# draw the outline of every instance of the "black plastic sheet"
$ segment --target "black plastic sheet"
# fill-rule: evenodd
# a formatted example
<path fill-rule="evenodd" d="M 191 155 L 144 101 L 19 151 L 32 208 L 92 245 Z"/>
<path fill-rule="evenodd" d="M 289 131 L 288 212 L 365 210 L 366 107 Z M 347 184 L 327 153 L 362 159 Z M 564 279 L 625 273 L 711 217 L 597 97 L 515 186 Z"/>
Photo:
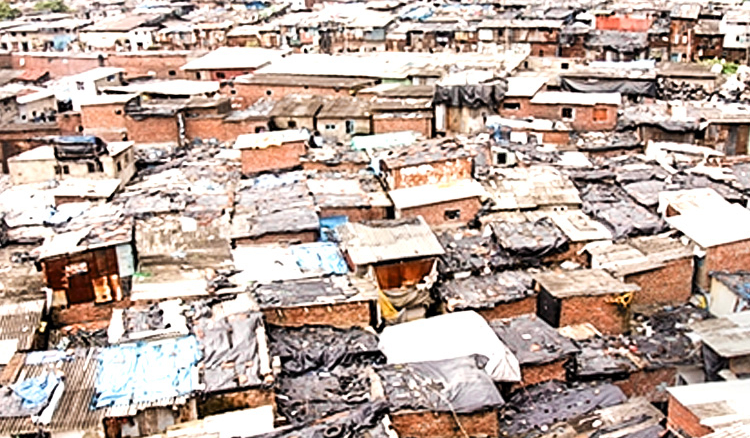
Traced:
<path fill-rule="evenodd" d="M 655 97 L 657 93 L 656 85 L 655 81 L 632 80 L 622 79 L 588 78 L 579 78 L 563 77 L 561 80 L 561 87 L 563 91 L 584 92 L 590 93 L 595 92 L 616 92 L 627 95 Z"/>
<path fill-rule="evenodd" d="M 436 86 L 433 102 L 438 105 L 441 104 L 451 107 L 462 107 L 475 108 L 486 107 L 497 108 L 502 102 L 507 91 L 507 82 L 504 81 L 492 84 L 464 85 L 448 86 L 444 87 Z"/>
<path fill-rule="evenodd" d="M 380 401 L 365 404 L 345 413 L 322 421 L 308 422 L 288 427 L 281 428 L 269 433 L 255 436 L 259 438 L 389 438 L 388 432 L 382 422 L 384 418 L 388 413 L 388 406 L 386 402 Z"/>

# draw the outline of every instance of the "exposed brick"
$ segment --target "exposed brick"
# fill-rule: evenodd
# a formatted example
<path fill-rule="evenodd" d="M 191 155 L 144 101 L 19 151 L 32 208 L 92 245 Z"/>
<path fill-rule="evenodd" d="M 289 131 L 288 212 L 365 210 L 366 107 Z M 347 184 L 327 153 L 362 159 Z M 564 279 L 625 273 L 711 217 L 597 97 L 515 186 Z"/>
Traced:
<path fill-rule="evenodd" d="M 360 301 L 358 302 L 351 302 L 301 307 L 289 307 L 263 310 L 265 321 L 269 324 L 291 327 L 299 327 L 307 325 L 326 325 L 340 328 L 367 327 L 371 325 L 371 308 L 374 304 L 368 301 Z"/>
<path fill-rule="evenodd" d="M 446 202 L 400 210 L 399 213 L 402 218 L 409 218 L 422 216 L 430 226 L 435 226 L 450 223 L 466 223 L 473 220 L 481 207 L 481 201 L 477 197 L 466 199 Z M 456 219 L 450 219 L 446 218 L 446 211 L 451 210 L 460 210 L 460 216 Z"/>
<path fill-rule="evenodd" d="M 224 90 L 224 94 L 232 98 L 233 105 L 237 108 L 247 108 L 262 98 L 282 99 L 284 97 L 293 94 L 315 96 L 350 96 L 353 90 L 346 88 L 297 85 L 291 86 L 234 83 L 228 93 Z M 231 94 L 232 89 L 235 93 Z"/>
<path fill-rule="evenodd" d="M 676 431 L 689 438 L 701 437 L 714 431 L 710 428 L 700 424 L 700 419 L 673 397 L 669 395 L 668 402 L 667 424 L 669 428 Z"/>
<path fill-rule="evenodd" d="M 690 257 L 668 262 L 664 267 L 646 272 L 629 275 L 622 279 L 627 283 L 634 283 L 641 287 L 641 290 L 635 293 L 633 303 L 647 305 L 651 304 L 676 305 L 687 302 L 691 295 L 693 271 L 693 259 Z"/>
<path fill-rule="evenodd" d="M 496 411 L 486 411 L 469 414 L 458 414 L 454 417 L 453 413 L 441 412 L 399 412 L 391 414 L 392 425 L 400 438 L 451 438 L 464 436 L 464 432 L 470 437 L 496 437 L 499 433 L 499 423 Z M 461 425 L 456 422 L 456 416 Z"/>
<path fill-rule="evenodd" d="M 271 146 L 259 149 L 243 149 L 241 154 L 242 168 L 242 173 L 248 175 L 268 171 L 290 169 L 301 165 L 300 158 L 306 151 L 306 142 L 302 141 L 284 143 L 279 146 Z"/>
<path fill-rule="evenodd" d="M 566 370 L 564 366 L 567 360 L 566 357 L 555 361 L 543 364 L 521 365 L 522 380 L 519 386 L 528 386 L 552 380 L 565 381 L 566 379 Z"/>
<path fill-rule="evenodd" d="M 621 334 L 628 330 L 630 315 L 629 309 L 624 309 L 610 302 L 617 295 L 601 295 L 597 296 L 578 296 L 566 298 L 561 300 L 560 318 L 559 326 L 561 327 L 586 323 L 590 323 L 603 333 L 608 334 Z"/>
<path fill-rule="evenodd" d="M 402 188 L 419 186 L 433 184 L 446 183 L 472 178 L 472 158 L 463 158 L 461 159 L 453 159 L 440 162 L 431 163 L 428 165 L 420 165 L 394 169 L 387 171 L 391 174 L 387 177 L 389 188 L 392 190 Z"/>
<path fill-rule="evenodd" d="M 360 207 L 342 208 L 321 207 L 318 215 L 322 218 L 326 218 L 340 216 L 346 216 L 350 222 L 359 222 L 384 219 L 387 219 L 387 208 L 383 207 L 359 208 Z"/>
<path fill-rule="evenodd" d="M 258 130 L 268 130 L 268 120 L 260 120 L 252 119 L 236 122 L 229 122 L 225 121 L 223 116 L 215 116 L 211 117 L 189 117 L 185 119 L 185 127 L 186 137 L 190 140 L 197 138 L 202 139 L 214 138 L 221 142 L 232 142 L 236 140 L 238 136 L 245 134 L 258 132 Z"/>
<path fill-rule="evenodd" d="M 750 240 L 737 242 L 731 243 L 706 249 L 706 253 L 703 273 L 698 280 L 698 284 L 705 290 L 708 290 L 709 284 L 708 273 L 721 270 L 732 272 L 734 271 L 747 270 L 750 265 Z"/>
<path fill-rule="evenodd" d="M 668 394 L 665 389 L 669 386 L 673 386 L 676 382 L 676 369 L 671 366 L 652 370 L 646 369 L 641 370 L 631 373 L 628 379 L 614 382 L 628 397 L 644 397 L 653 403 L 666 402 L 668 398 Z"/>
<path fill-rule="evenodd" d="M 209 394 L 205 395 L 198 400 L 198 414 L 200 418 L 221 413 L 244 409 L 248 409 L 271 405 L 275 407 L 275 395 L 273 390 L 269 388 L 253 388 L 240 391 L 236 391 L 219 394 Z"/>
<path fill-rule="evenodd" d="M 500 319 L 511 318 L 526 314 L 536 314 L 537 297 L 533 295 L 522 299 L 506 303 L 502 303 L 490 309 L 484 309 L 478 310 L 478 313 L 483 316 L 486 320 L 491 321 Z"/>
<path fill-rule="evenodd" d="M 432 138 L 432 117 L 413 117 L 413 113 L 409 115 L 412 117 L 383 117 L 373 116 L 373 134 L 387 133 L 405 131 L 413 131 L 418 132 L 426 138 Z"/>
<path fill-rule="evenodd" d="M 53 328 L 58 328 L 71 325 L 89 323 L 100 321 L 110 321 L 114 309 L 122 309 L 130 307 L 132 302 L 127 298 L 123 300 L 104 304 L 86 303 L 76 304 L 63 308 L 53 308 L 51 314 L 51 321 Z"/>

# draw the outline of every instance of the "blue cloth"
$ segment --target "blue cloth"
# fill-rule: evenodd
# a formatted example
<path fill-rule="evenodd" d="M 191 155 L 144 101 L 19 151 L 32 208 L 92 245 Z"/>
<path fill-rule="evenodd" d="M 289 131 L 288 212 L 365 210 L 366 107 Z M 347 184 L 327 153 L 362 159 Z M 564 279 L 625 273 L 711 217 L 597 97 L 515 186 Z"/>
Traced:
<path fill-rule="evenodd" d="M 348 273 L 348 267 L 336 244 L 319 242 L 319 243 L 306 244 L 296 245 L 291 247 L 292 254 L 297 260 L 297 265 L 304 271 L 322 271 L 328 274 L 337 274 L 339 275 Z"/>
<path fill-rule="evenodd" d="M 99 354 L 99 371 L 96 383 L 96 392 L 93 402 L 94 408 L 128 405 L 135 403 L 153 402 L 162 399 L 173 398 L 189 394 L 198 388 L 194 387 L 198 380 L 198 372 L 197 365 L 202 356 L 197 339 L 193 336 L 148 343 L 126 344 L 107 348 Z"/>
<path fill-rule="evenodd" d="M 14 393 L 23 399 L 22 407 L 26 409 L 31 409 L 36 407 L 45 406 L 48 402 L 54 390 L 60 382 L 60 379 L 52 373 L 48 373 L 45 375 L 24 380 L 12 386 Z"/>

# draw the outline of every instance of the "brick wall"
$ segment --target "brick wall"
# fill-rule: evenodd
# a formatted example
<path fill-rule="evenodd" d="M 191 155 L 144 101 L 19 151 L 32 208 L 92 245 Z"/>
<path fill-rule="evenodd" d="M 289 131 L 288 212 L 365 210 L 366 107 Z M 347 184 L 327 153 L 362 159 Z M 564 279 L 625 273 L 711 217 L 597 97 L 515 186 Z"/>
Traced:
<path fill-rule="evenodd" d="M 666 402 L 668 398 L 667 387 L 674 386 L 676 382 L 676 369 L 671 367 L 650 370 L 644 369 L 630 374 L 628 379 L 614 382 L 629 398 L 634 397 L 645 397 L 650 402 L 655 403 Z"/>
<path fill-rule="evenodd" d="M 669 262 L 662 268 L 646 272 L 629 275 L 624 277 L 624 282 L 637 284 L 642 289 L 634 294 L 633 304 L 649 304 L 676 305 L 684 303 L 690 298 L 692 288 L 693 266 L 693 257 L 689 257 Z"/>
<path fill-rule="evenodd" d="M 528 386 L 552 380 L 566 381 L 566 370 L 564 366 L 567 360 L 566 357 L 555 361 L 544 364 L 524 365 L 521 366 L 522 380 L 519 386 Z"/>
<path fill-rule="evenodd" d="M 472 178 L 472 158 L 463 158 L 461 159 L 455 159 L 423 165 L 406 167 L 397 169 L 393 169 L 389 179 L 389 190 L 433 184 L 446 183 Z"/>
<path fill-rule="evenodd" d="M 353 327 L 367 327 L 371 325 L 371 308 L 374 304 L 368 301 L 340 303 L 328 305 L 321 305 L 301 307 L 291 307 L 263 310 L 265 321 L 269 324 L 291 327 L 299 327 L 307 325 L 326 325 L 345 329 Z"/>
<path fill-rule="evenodd" d="M 280 99 L 288 95 L 294 94 L 316 96 L 347 96 L 351 95 L 349 88 L 341 88 L 337 89 L 330 87 L 322 87 L 299 85 L 289 86 L 254 84 L 235 83 L 230 87 L 229 96 L 232 98 L 233 104 L 237 104 L 239 108 L 247 108 L 262 98 Z M 232 88 L 236 94 L 231 94 Z"/>
<path fill-rule="evenodd" d="M 543 142 L 546 144 L 552 144 L 567 145 L 570 141 L 570 132 L 566 131 L 551 131 L 542 133 Z"/>
<path fill-rule="evenodd" d="M 106 62 L 107 66 L 122 68 L 126 70 L 125 77 L 133 77 L 151 75 L 159 79 L 188 79 L 187 73 L 179 69 L 189 61 L 199 56 L 201 53 L 182 52 L 160 53 L 136 52 L 138 53 L 112 53 L 108 55 Z"/>
<path fill-rule="evenodd" d="M 598 330 L 605 334 L 620 334 L 628 330 L 629 323 L 629 311 L 626 309 L 622 309 L 615 304 L 606 301 L 612 299 L 615 295 L 602 295 L 598 296 L 579 296 L 562 299 L 560 313 L 560 321 L 559 326 L 561 327 L 586 323 L 590 323 L 595 326 Z"/>
<path fill-rule="evenodd" d="M 356 207 L 348 208 L 333 208 L 321 207 L 318 215 L 322 218 L 326 218 L 338 216 L 344 216 L 348 217 L 349 222 L 359 222 L 384 219 L 387 219 L 387 209 L 383 207 L 360 208 Z"/>
<path fill-rule="evenodd" d="M 415 131 L 420 133 L 426 138 L 432 138 L 432 117 L 383 117 L 373 116 L 373 134 L 377 134 L 404 131 Z"/>
<path fill-rule="evenodd" d="M 79 128 L 83 126 L 81 112 L 68 111 L 58 115 L 57 120 L 61 135 L 80 135 L 81 131 Z"/>
<path fill-rule="evenodd" d="M 177 118 L 173 117 L 147 117 L 141 120 L 136 120 L 128 116 L 126 119 L 126 125 L 128 133 L 128 139 L 137 143 L 179 143 L 180 139 Z"/>
<path fill-rule="evenodd" d="M 63 308 L 52 308 L 51 321 L 53 328 L 57 328 L 75 324 L 79 324 L 100 321 L 110 321 L 114 309 L 121 309 L 128 308 L 131 304 L 130 298 L 127 298 L 121 301 L 116 301 L 104 304 L 86 303 L 76 304 Z"/>
<path fill-rule="evenodd" d="M 474 219 L 481 207 L 481 200 L 477 197 L 466 199 L 446 202 L 401 210 L 397 213 L 403 218 L 410 218 L 422 216 L 429 225 L 434 226 L 440 225 L 448 223 L 464 224 Z M 460 216 L 456 219 L 450 219 L 446 218 L 446 212 L 450 210 L 460 210 Z"/>
<path fill-rule="evenodd" d="M 562 108 L 572 108 L 574 112 L 572 120 L 566 120 L 574 130 L 583 131 L 612 130 L 616 126 L 618 106 L 612 105 L 598 105 L 594 106 L 572 105 L 551 105 L 529 104 L 529 114 L 520 116 L 519 117 L 531 116 L 537 118 L 556 120 L 562 120 Z M 606 116 L 603 121 L 593 121 L 594 109 L 601 109 L 606 111 Z"/>
<path fill-rule="evenodd" d="M 68 56 L 46 56 L 36 55 L 32 53 L 12 53 L 11 58 L 12 68 L 18 70 L 31 70 L 48 71 L 52 79 L 57 79 L 62 77 L 81 73 L 96 68 L 100 66 L 99 60 L 96 56 L 86 55 L 84 56 L 72 54 Z"/>
<path fill-rule="evenodd" d="M 451 438 L 464 436 L 463 431 L 471 437 L 495 437 L 499 435 L 499 423 L 496 411 L 488 411 L 469 414 L 456 414 L 461 425 L 462 429 L 457 423 L 452 413 L 446 412 L 399 412 L 391 414 L 392 425 L 399 437 L 406 438 L 410 437 L 419 438 Z"/>
<path fill-rule="evenodd" d="M 699 419 L 691 412 L 673 397 L 669 395 L 668 405 L 667 424 L 670 429 L 677 431 L 689 438 L 701 437 L 713 432 L 711 428 L 701 425 Z"/>
<path fill-rule="evenodd" d="M 493 308 L 489 309 L 482 309 L 476 311 L 487 320 L 490 321 L 507 318 L 511 318 L 526 314 L 536 314 L 537 297 L 533 295 L 520 300 L 499 304 Z"/>
<path fill-rule="evenodd" d="M 261 149 L 243 149 L 241 157 L 243 174 L 251 174 L 268 171 L 288 169 L 300 166 L 300 156 L 304 155 L 306 150 L 304 141 L 286 143 L 280 146 L 271 146 Z"/>
<path fill-rule="evenodd" d="M 743 270 L 747 270 L 750 265 L 750 240 L 737 242 L 723 245 L 707 249 L 705 259 L 705 274 L 698 279 L 698 283 L 704 290 L 708 290 L 709 284 L 708 273 L 714 271 L 724 270 L 729 272 Z"/>
<path fill-rule="evenodd" d="M 235 141 L 239 135 L 251 133 L 255 133 L 257 128 L 268 129 L 268 120 L 263 120 L 251 119 L 235 122 L 229 122 L 225 121 L 223 116 L 216 116 L 214 117 L 189 117 L 185 119 L 185 127 L 186 137 L 190 140 L 197 138 L 204 139 L 215 138 L 221 142 Z"/>
<path fill-rule="evenodd" d="M 60 135 L 60 127 L 56 124 L 29 124 L 27 129 L 6 129 L 0 128 L 0 170 L 4 173 L 8 173 L 7 159 L 21 153 L 43 144 L 44 143 L 33 138 L 54 135 Z"/>
<path fill-rule="evenodd" d="M 198 413 L 200 418 L 212 415 L 238 410 L 255 408 L 270 405 L 274 407 L 275 412 L 275 395 L 272 389 L 256 388 L 253 388 L 242 391 L 233 392 L 222 394 L 205 394 L 198 402 Z"/>

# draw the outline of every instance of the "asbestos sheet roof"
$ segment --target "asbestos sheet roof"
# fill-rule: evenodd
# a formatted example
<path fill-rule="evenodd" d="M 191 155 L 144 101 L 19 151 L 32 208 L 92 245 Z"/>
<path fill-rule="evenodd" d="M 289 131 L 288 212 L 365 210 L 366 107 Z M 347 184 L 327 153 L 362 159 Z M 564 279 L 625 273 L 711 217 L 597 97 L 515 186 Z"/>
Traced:
<path fill-rule="evenodd" d="M 710 319 L 698 322 L 692 325 L 693 332 L 698 336 L 705 345 L 707 345 L 723 358 L 731 358 L 750 355 L 750 311 L 745 311 L 724 316 L 717 319 Z"/>
<path fill-rule="evenodd" d="M 666 218 L 667 222 L 703 248 L 708 248 L 741 241 L 750 240 L 750 229 L 747 225 L 750 221 L 750 210 L 736 204 L 728 204 L 722 208 L 715 207 L 708 209 L 693 210 L 680 215 Z"/>
<path fill-rule="evenodd" d="M 251 47 L 222 47 L 207 54 L 202 57 L 189 62 L 181 67 L 182 70 L 192 71 L 211 70 L 220 70 L 243 69 L 253 70 L 264 66 L 281 58 L 290 51 L 284 50 L 270 49 Z"/>
<path fill-rule="evenodd" d="M 640 291 L 640 289 L 637 285 L 626 283 L 616 279 L 604 270 L 596 269 L 584 269 L 580 270 L 555 272 L 544 272 L 533 275 L 538 284 L 553 296 L 557 298 L 565 298 L 579 296 L 588 296 L 614 294 Z"/>
<path fill-rule="evenodd" d="M 569 179 L 553 166 L 539 166 L 497 169 L 493 177 L 483 183 L 494 204 L 492 210 L 508 210 L 527 209 L 563 205 L 582 205 L 578 190 Z"/>
<path fill-rule="evenodd" d="M 585 106 L 604 105 L 620 106 L 622 99 L 620 93 L 583 93 L 559 91 L 543 91 L 535 94 L 531 100 L 531 104 L 550 105 L 581 105 Z"/>
<path fill-rule="evenodd" d="M 234 149 L 263 149 L 274 146 L 280 146 L 286 143 L 304 141 L 308 140 L 309 134 L 307 130 L 303 129 L 297 129 L 293 130 L 273 131 L 260 133 L 244 134 L 239 136 L 235 142 Z"/>
<path fill-rule="evenodd" d="M 578 348 L 568 339 L 561 335 L 544 321 L 535 315 L 523 315 L 515 318 L 491 321 L 490 324 L 497 335 L 513 352 L 521 365 L 542 364 L 566 358 L 578 352 Z"/>
<path fill-rule="evenodd" d="M 672 397 L 689 411 L 696 416 L 701 425 L 716 429 L 733 425 L 733 424 L 750 422 L 750 412 L 747 408 L 750 403 L 750 380 L 735 380 L 731 381 L 694 384 L 667 388 L 667 390 Z"/>
<path fill-rule="evenodd" d="M 444 254 L 444 250 L 436 236 L 421 216 L 413 219 L 376 221 L 365 223 L 346 223 L 337 229 L 341 240 L 341 246 L 355 265 L 362 265 L 424 257 L 437 256 Z"/>
<path fill-rule="evenodd" d="M 474 180 L 464 180 L 446 184 L 424 185 L 393 190 L 388 193 L 395 207 L 400 210 L 471 198 L 481 198 L 485 196 L 485 191 L 481 184 Z"/>

